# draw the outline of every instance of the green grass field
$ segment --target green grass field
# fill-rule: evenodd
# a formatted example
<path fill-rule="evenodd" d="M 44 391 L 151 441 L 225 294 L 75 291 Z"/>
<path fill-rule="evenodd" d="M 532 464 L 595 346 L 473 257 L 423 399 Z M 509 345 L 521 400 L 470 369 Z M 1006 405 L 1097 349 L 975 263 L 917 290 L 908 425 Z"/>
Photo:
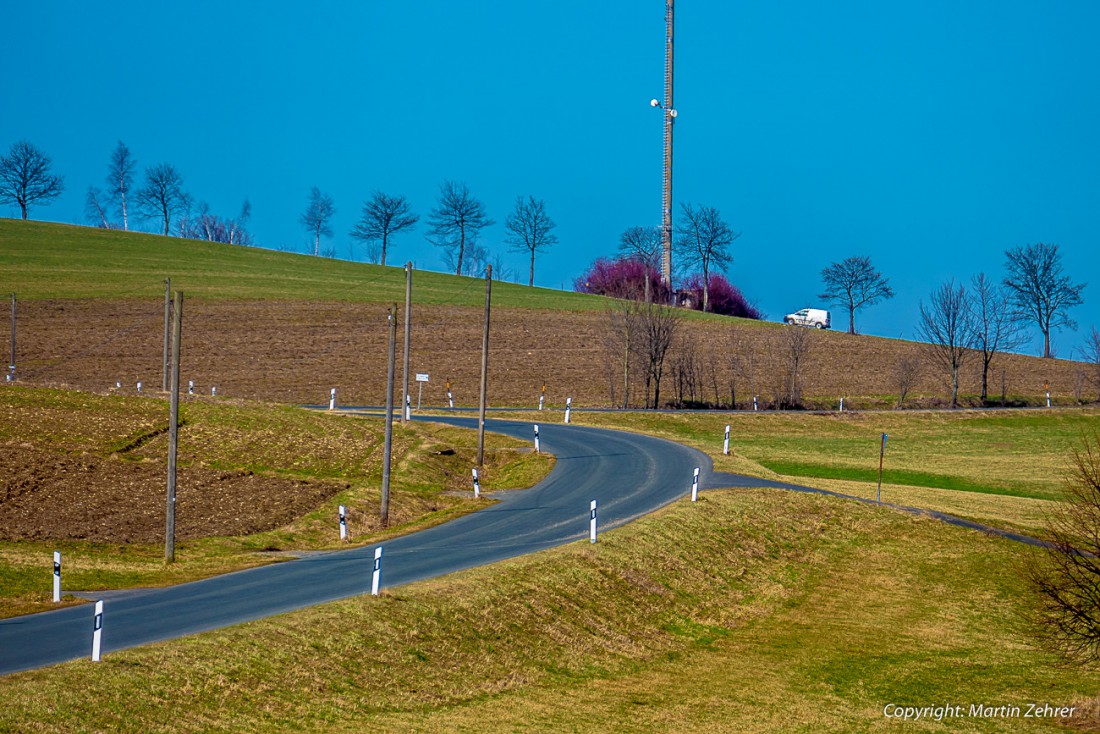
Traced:
<path fill-rule="evenodd" d="M 91 298 L 131 298 L 155 296 L 164 292 L 163 279 L 171 276 L 173 290 L 183 290 L 190 299 L 260 299 L 386 303 L 404 301 L 404 263 L 388 267 L 261 249 L 143 234 L 0 218 L 0 293 L 16 292 L 19 299 Z M 607 299 L 573 292 L 531 287 L 507 282 L 493 283 L 493 301 L 496 306 L 569 311 L 603 310 Z M 481 306 L 484 302 L 484 280 L 421 270 L 414 272 L 417 304 L 430 305 Z"/>

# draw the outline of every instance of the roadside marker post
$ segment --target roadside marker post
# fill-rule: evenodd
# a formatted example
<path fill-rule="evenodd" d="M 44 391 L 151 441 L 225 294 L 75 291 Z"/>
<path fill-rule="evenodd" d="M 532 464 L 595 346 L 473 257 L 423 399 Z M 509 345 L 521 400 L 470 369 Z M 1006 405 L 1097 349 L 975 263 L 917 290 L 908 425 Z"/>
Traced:
<path fill-rule="evenodd" d="M 382 547 L 380 546 L 375 549 L 374 560 L 374 565 L 372 579 L 372 595 L 379 596 L 381 567 Z"/>
<path fill-rule="evenodd" d="M 758 403 L 757 396 L 753 395 L 753 409 L 754 411 L 758 411 Z"/>
<path fill-rule="evenodd" d="M 1046 398 L 1046 408 L 1052 408 L 1051 401 L 1051 395 L 1049 386 L 1049 382 L 1045 384 Z"/>
<path fill-rule="evenodd" d="M 211 390 L 211 396 L 216 398 L 217 394 L 217 387 L 212 385 Z"/>
<path fill-rule="evenodd" d="M 411 400 L 410 396 L 407 392 L 405 398 L 405 421 L 411 420 Z"/>
<path fill-rule="evenodd" d="M 340 504 L 339 509 L 339 523 L 340 539 L 343 541 L 347 540 L 346 506 Z"/>
<path fill-rule="evenodd" d="M 194 394 L 194 382 L 193 380 L 189 380 L 188 385 L 188 392 L 189 396 Z"/>
<path fill-rule="evenodd" d="M 724 441 L 723 450 L 723 454 L 728 456 L 730 452 L 729 450 L 730 434 L 730 425 L 725 425 Z"/>
<path fill-rule="evenodd" d="M 540 454 L 540 441 L 539 428 L 538 424 L 534 424 L 534 446 L 536 454 Z"/>
<path fill-rule="evenodd" d="M 592 500 L 590 504 L 590 543 L 597 543 L 597 500 Z"/>
<path fill-rule="evenodd" d="M 95 603 L 94 612 L 93 633 L 91 661 L 96 662 L 100 662 L 101 658 L 103 617 L 103 610 L 104 604 L 101 599 Z"/>
<path fill-rule="evenodd" d="M 140 394 L 142 391 L 142 382 L 138 381 L 136 385 L 137 392 Z"/>
<path fill-rule="evenodd" d="M 883 460 L 888 437 L 888 434 L 882 432 L 881 437 L 880 460 L 877 495 L 876 501 L 881 504 L 881 491 L 883 468 Z"/>
<path fill-rule="evenodd" d="M 843 396 L 840 399 L 839 408 L 839 412 L 844 412 L 844 402 L 845 400 Z"/>
<path fill-rule="evenodd" d="M 691 501 L 696 502 L 698 498 L 700 467 L 695 467 L 694 472 L 691 493 Z"/>
<path fill-rule="evenodd" d="M 454 411 L 454 403 L 452 391 L 451 384 L 448 379 L 445 384 L 445 387 L 450 409 Z"/>
<path fill-rule="evenodd" d="M 564 419 L 564 423 L 570 423 L 571 413 L 571 409 L 572 397 L 567 397 L 566 409 Z"/>
<path fill-rule="evenodd" d="M 539 397 L 539 406 L 538 410 L 542 411 L 544 407 L 544 403 L 546 390 L 546 385 L 544 384 L 541 389 Z"/>
<path fill-rule="evenodd" d="M 53 577 L 53 602 L 58 604 L 61 600 L 61 554 L 58 550 L 54 552 Z"/>
<path fill-rule="evenodd" d="M 480 493 L 479 474 L 477 468 L 473 468 L 472 471 L 473 480 L 474 496 L 476 498 L 480 498 Z"/>
<path fill-rule="evenodd" d="M 336 403 L 336 388 L 331 388 L 330 393 L 329 410 L 334 410 Z"/>

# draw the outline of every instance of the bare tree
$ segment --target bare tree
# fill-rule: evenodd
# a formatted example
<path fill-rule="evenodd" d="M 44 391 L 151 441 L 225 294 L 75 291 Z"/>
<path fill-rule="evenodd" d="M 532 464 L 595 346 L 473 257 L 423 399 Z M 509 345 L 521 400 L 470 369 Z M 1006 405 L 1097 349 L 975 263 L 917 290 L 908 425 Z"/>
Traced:
<path fill-rule="evenodd" d="M 647 407 L 657 408 L 660 404 L 660 386 L 664 370 L 666 357 L 675 337 L 679 323 L 679 316 L 674 309 L 653 304 L 643 304 L 639 310 L 640 318 L 640 342 L 639 349 L 645 368 L 645 390 Z M 649 399 L 651 388 L 653 397 L 651 405 Z"/>
<path fill-rule="evenodd" d="M 988 379 L 990 364 L 996 354 L 1019 347 L 1024 341 L 1019 322 L 1012 318 L 1008 294 L 982 272 L 973 278 L 969 301 L 974 331 L 974 348 L 980 350 L 982 359 L 981 398 L 983 403 L 988 399 Z"/>
<path fill-rule="evenodd" d="M 119 141 L 111 157 L 108 167 L 108 173 L 106 178 L 108 187 L 107 191 L 112 196 L 121 216 L 123 229 L 128 231 L 128 207 L 127 196 L 133 187 L 133 178 L 137 163 L 129 149 L 123 142 Z"/>
<path fill-rule="evenodd" d="M 857 310 L 895 296 L 887 279 L 873 267 L 869 257 L 863 256 L 852 256 L 841 261 L 832 263 L 822 270 L 821 275 L 825 289 L 818 297 L 847 308 L 849 316 L 849 334 L 855 334 L 854 315 Z"/>
<path fill-rule="evenodd" d="M 707 312 L 709 304 L 709 275 L 714 270 L 724 270 L 733 261 L 729 248 L 740 235 L 732 230 L 722 218 L 718 210 L 712 207 L 701 206 L 697 209 L 688 203 L 682 203 L 681 214 L 677 229 L 679 254 L 686 267 L 698 267 L 701 272 L 703 281 L 703 311 Z"/>
<path fill-rule="evenodd" d="M 1100 526 L 1100 433 L 1086 439 L 1082 449 L 1074 452 L 1074 467 L 1066 484 L 1067 496 L 1048 514 L 1045 546 L 1026 569 L 1026 575 L 1041 600 L 1035 612 L 1035 619 L 1050 645 L 1071 659 L 1087 662 L 1100 661 Z"/>
<path fill-rule="evenodd" d="M 138 210 L 145 219 L 160 220 L 162 224 L 162 232 L 165 236 L 169 235 L 172 218 L 187 212 L 191 205 L 191 197 L 182 190 L 183 178 L 171 164 L 161 163 L 146 169 L 143 187 L 136 192 L 134 202 Z"/>
<path fill-rule="evenodd" d="M 811 330 L 798 328 L 783 330 L 780 343 L 781 357 L 784 370 L 778 376 L 783 380 L 776 392 L 776 401 L 779 407 L 785 409 L 795 409 L 803 407 L 803 376 L 812 351 Z"/>
<path fill-rule="evenodd" d="M 920 359 L 913 355 L 907 355 L 898 360 L 894 373 L 894 384 L 897 389 L 898 395 L 896 407 L 900 410 L 904 405 L 908 394 L 915 385 L 920 375 L 921 365 Z"/>
<path fill-rule="evenodd" d="M 64 178 L 51 173 L 51 161 L 49 157 L 28 141 L 22 140 L 11 145 L 8 155 L 0 157 L 0 203 L 14 203 L 19 205 L 22 219 L 27 220 L 29 208 L 33 205 L 44 205 L 61 195 L 64 189 Z"/>
<path fill-rule="evenodd" d="M 514 210 L 507 218 L 505 225 L 510 234 L 505 241 L 510 244 L 513 251 L 523 252 L 530 255 L 529 288 L 533 286 L 536 253 L 547 249 L 559 240 L 552 232 L 556 225 L 546 212 L 545 202 L 530 195 L 526 201 L 521 197 L 517 197 Z"/>
<path fill-rule="evenodd" d="M 455 274 L 463 275 L 463 262 L 468 240 L 475 240 L 482 229 L 493 224 L 493 220 L 489 219 L 481 202 L 471 195 L 466 184 L 445 180 L 440 187 L 440 198 L 436 207 L 432 212 L 428 222 L 431 227 L 429 238 L 435 245 L 444 248 L 450 263 L 455 269 Z"/>
<path fill-rule="evenodd" d="M 335 211 L 334 202 L 331 196 L 322 192 L 317 186 L 311 188 L 307 207 L 300 217 L 300 222 L 312 238 L 313 242 L 313 255 L 317 256 L 321 255 L 320 246 L 321 236 L 332 237 L 331 221 Z"/>
<path fill-rule="evenodd" d="M 110 229 L 112 226 L 108 218 L 106 207 L 101 190 L 93 186 L 89 186 L 86 193 L 84 210 L 86 220 L 95 227 Z"/>
<path fill-rule="evenodd" d="M 472 238 L 465 246 L 465 256 L 460 269 L 457 263 L 457 248 L 444 250 L 442 259 L 444 267 L 449 270 L 453 269 L 459 275 L 474 277 L 484 276 L 486 266 L 491 263 L 491 254 L 487 248 Z M 504 275 L 494 264 L 494 280 L 505 280 Z"/>
<path fill-rule="evenodd" d="M 635 259 L 642 264 L 644 277 L 644 301 L 649 304 L 652 300 L 650 277 L 650 272 L 656 272 L 659 267 L 662 246 L 660 229 L 655 226 L 646 227 L 636 226 L 627 229 L 620 236 L 619 250 L 629 258 Z"/>
<path fill-rule="evenodd" d="M 621 370 L 622 382 L 622 408 L 628 408 L 632 382 L 632 369 L 641 347 L 643 319 L 643 306 L 636 301 L 628 300 L 615 300 L 610 302 L 606 313 L 607 325 L 605 344 L 610 361 L 617 364 Z M 614 383 L 611 382 L 612 403 L 614 403 Z"/>
<path fill-rule="evenodd" d="M 1091 375 L 1091 380 L 1098 393 L 1097 401 L 1100 401 L 1100 331 L 1094 325 L 1086 337 L 1084 344 L 1079 350 L 1081 356 L 1084 361 L 1088 363 Z"/>
<path fill-rule="evenodd" d="M 1006 251 L 1008 273 L 1003 283 L 1010 291 L 1015 317 L 1024 322 L 1034 322 L 1044 337 L 1043 357 L 1052 357 L 1050 334 L 1052 330 L 1064 327 L 1075 329 L 1077 324 L 1068 317 L 1068 309 L 1082 303 L 1081 292 L 1087 283 L 1073 284 L 1068 276 L 1064 275 L 1058 245 L 1039 243 Z"/>
<path fill-rule="evenodd" d="M 404 196 L 391 196 L 375 190 L 369 200 L 363 203 L 361 217 L 350 234 L 354 238 L 377 244 L 380 264 L 385 266 L 389 241 L 392 236 L 415 226 L 419 219 Z"/>
<path fill-rule="evenodd" d="M 974 342 L 973 316 L 968 304 L 965 289 L 962 285 L 956 285 L 953 278 L 932 292 L 929 305 L 920 304 L 920 321 L 918 325 L 918 335 L 928 343 L 935 359 L 950 372 L 952 389 L 951 408 L 958 407 L 959 372 Z"/>

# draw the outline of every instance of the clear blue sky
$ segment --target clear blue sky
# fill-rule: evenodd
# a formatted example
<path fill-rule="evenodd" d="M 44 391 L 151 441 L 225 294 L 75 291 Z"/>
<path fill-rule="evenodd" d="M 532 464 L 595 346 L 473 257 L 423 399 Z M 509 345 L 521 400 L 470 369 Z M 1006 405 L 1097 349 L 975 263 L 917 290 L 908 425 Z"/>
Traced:
<path fill-rule="evenodd" d="M 329 247 L 348 258 L 361 203 L 375 189 L 406 196 L 425 218 L 445 178 L 466 182 L 498 223 L 484 232 L 490 250 L 504 250 L 504 221 L 518 195 L 542 197 L 558 226 L 559 244 L 538 262 L 536 285 L 568 288 L 596 255 L 614 254 L 622 229 L 660 221 L 661 117 L 647 102 L 663 95 L 664 3 L 653 0 L 522 2 L 199 2 L 178 3 L 5 2 L 5 62 L 0 73 L 0 149 L 25 137 L 47 152 L 68 186 L 61 200 L 31 212 L 35 218 L 80 224 L 86 187 L 101 186 L 110 154 L 119 139 L 130 147 L 141 167 L 167 161 L 181 170 L 188 191 L 224 216 L 235 216 L 245 196 L 253 205 L 252 231 L 260 246 L 306 250 L 308 238 L 297 221 L 312 185 L 334 196 L 338 210 Z M 1069 357 L 1100 307 L 1100 3 L 1089 0 L 1034 1 L 798 2 L 683 0 L 677 3 L 675 201 L 715 206 L 741 235 L 728 276 L 773 319 L 817 301 L 822 267 L 850 255 L 867 254 L 891 281 L 898 295 L 857 317 L 862 332 L 913 338 L 919 301 L 948 277 L 968 279 L 980 270 L 1001 277 L 1005 248 L 1041 241 L 1058 243 L 1071 274 L 1090 284 L 1074 314 L 1081 329 L 1055 336 L 1057 354 Z M 389 260 L 442 270 L 440 251 L 424 242 L 424 225 L 397 241 Z M 519 278 L 526 272 L 520 255 L 507 254 Z"/>

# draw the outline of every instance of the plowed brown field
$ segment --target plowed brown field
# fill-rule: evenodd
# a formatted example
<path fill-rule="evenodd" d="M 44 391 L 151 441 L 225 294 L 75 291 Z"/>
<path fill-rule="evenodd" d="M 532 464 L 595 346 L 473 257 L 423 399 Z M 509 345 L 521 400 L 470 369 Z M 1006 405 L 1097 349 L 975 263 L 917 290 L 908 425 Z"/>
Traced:
<path fill-rule="evenodd" d="M 385 384 L 386 320 L 383 307 L 340 303 L 194 300 L 184 306 L 182 382 L 194 381 L 195 392 L 208 395 L 215 385 L 221 396 L 314 404 L 327 402 L 330 388 L 337 387 L 339 404 L 382 404 Z M 20 304 L 17 332 L 18 379 L 27 383 L 71 387 L 100 392 L 116 388 L 133 393 L 139 380 L 146 390 L 159 390 L 162 381 L 163 311 L 159 301 L 89 300 L 81 301 L 31 301 Z M 493 310 L 489 365 L 490 406 L 533 406 L 542 385 L 547 385 L 547 405 L 560 406 L 572 395 L 576 407 L 607 406 L 622 403 L 622 369 L 610 359 L 606 347 L 607 315 L 497 308 Z M 678 346 L 673 349 L 661 390 L 663 400 L 677 397 L 675 359 L 691 348 L 696 358 L 696 400 L 728 406 L 731 380 L 739 406 L 748 405 L 754 392 L 765 402 L 774 396 L 784 371 L 783 338 L 787 326 L 733 320 L 682 321 Z M 907 356 L 921 359 L 920 376 L 911 394 L 925 404 L 942 403 L 949 395 L 947 373 L 935 364 L 926 347 L 918 343 L 833 332 L 811 332 L 811 349 L 803 364 L 804 391 L 811 405 L 830 406 L 842 395 L 853 409 L 897 393 L 895 375 L 898 363 Z M 473 406 L 478 401 L 482 312 L 478 307 L 413 307 L 409 371 L 431 374 L 422 394 L 425 406 L 446 406 L 445 382 L 450 381 L 457 406 Z M 990 395 L 1025 396 L 1038 403 L 1048 382 L 1057 401 L 1097 397 L 1083 364 L 1062 360 L 1047 360 L 1018 355 L 998 355 L 990 375 Z M 975 357 L 963 370 L 961 391 L 973 397 L 980 389 L 979 360 Z M 641 405 L 641 388 L 633 386 L 630 404 Z M 8 329 L 4 323 L 0 344 L 6 344 Z M 413 381 L 410 391 L 415 404 L 418 385 Z M 740 357 L 740 366 L 733 366 L 730 356 Z M 401 331 L 396 351 L 401 359 Z"/>

